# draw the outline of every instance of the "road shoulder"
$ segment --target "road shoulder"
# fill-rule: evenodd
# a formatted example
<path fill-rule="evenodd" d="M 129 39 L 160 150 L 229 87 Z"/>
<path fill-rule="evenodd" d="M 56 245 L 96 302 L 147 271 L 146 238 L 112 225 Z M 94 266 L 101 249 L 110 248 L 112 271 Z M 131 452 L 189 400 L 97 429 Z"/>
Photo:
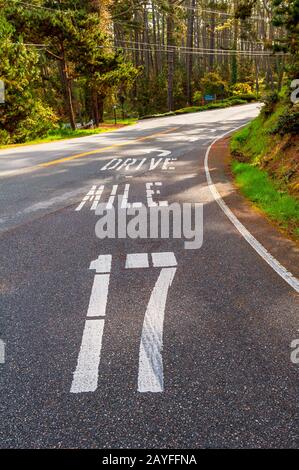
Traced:
<path fill-rule="evenodd" d="M 214 143 L 210 151 L 209 158 L 209 168 L 212 180 L 222 198 L 230 209 L 239 220 L 256 239 L 289 271 L 295 276 L 299 278 L 299 247 L 296 243 L 289 239 L 271 222 L 267 219 L 265 215 L 241 194 L 234 183 L 230 167 L 231 155 L 230 156 L 229 143 L 230 137 L 227 136 Z"/>

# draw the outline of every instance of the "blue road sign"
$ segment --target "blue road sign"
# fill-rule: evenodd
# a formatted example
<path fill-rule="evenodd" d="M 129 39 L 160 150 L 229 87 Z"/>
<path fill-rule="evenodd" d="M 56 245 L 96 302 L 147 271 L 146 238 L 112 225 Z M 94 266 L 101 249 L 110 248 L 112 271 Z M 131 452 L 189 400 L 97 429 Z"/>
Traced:
<path fill-rule="evenodd" d="M 216 96 L 214 95 L 205 95 L 204 98 L 205 101 L 212 101 L 216 99 Z"/>

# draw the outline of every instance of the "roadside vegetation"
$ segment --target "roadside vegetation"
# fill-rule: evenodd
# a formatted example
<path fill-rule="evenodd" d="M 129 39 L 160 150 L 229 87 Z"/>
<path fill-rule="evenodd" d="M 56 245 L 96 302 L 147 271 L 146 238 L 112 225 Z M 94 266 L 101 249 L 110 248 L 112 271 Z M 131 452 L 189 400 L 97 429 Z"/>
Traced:
<path fill-rule="evenodd" d="M 129 125 L 134 124 L 138 121 L 132 117 L 131 119 L 117 120 L 116 126 L 112 120 L 107 120 L 101 127 L 79 128 L 74 130 L 68 127 L 61 127 L 48 131 L 44 136 L 29 140 L 22 143 L 14 144 L 0 144 L 0 149 L 19 146 L 36 144 L 62 140 L 82 137 L 109 132 L 113 131 L 117 129 Z"/>
<path fill-rule="evenodd" d="M 165 113 L 159 113 L 140 117 L 143 119 L 154 118 L 161 117 L 165 117 L 175 115 L 185 114 L 204 111 L 214 109 L 219 109 L 237 105 L 246 104 L 249 102 L 255 101 L 256 97 L 251 95 L 247 96 L 243 96 L 242 98 L 233 97 L 217 101 L 199 106 L 195 106 L 185 107 L 174 111 L 170 111 Z"/>
<path fill-rule="evenodd" d="M 288 53 L 291 58 L 284 66 L 281 78 L 277 83 L 263 98 L 264 105 L 259 116 L 248 125 L 234 134 L 231 140 L 231 152 L 233 156 L 232 170 L 235 175 L 236 182 L 243 194 L 249 199 L 282 228 L 286 230 L 294 239 L 299 240 L 299 90 L 295 91 L 299 77 L 299 34 L 298 25 L 299 17 L 298 0 L 290 0 L 286 2 L 279 0 L 274 0 L 272 8 L 273 17 L 272 22 L 274 26 L 284 26 L 284 33 L 275 47 L 276 50 L 283 50 Z"/>
<path fill-rule="evenodd" d="M 49 0 L 32 0 L 28 2 L 0 0 L 0 79 L 5 85 L 5 100 L 0 105 L 0 147 L 53 141 L 96 134 L 134 123 L 137 119 L 177 115 L 227 107 L 262 100 L 265 104 L 259 117 L 232 137 L 231 148 L 234 159 L 232 168 L 242 192 L 294 237 L 298 237 L 299 157 L 299 105 L 290 101 L 290 80 L 299 78 L 298 0 L 264 0 L 220 2 L 189 0 L 178 2 L 174 0 L 100 0 L 55 1 Z"/>
<path fill-rule="evenodd" d="M 271 220 L 279 224 L 280 227 L 286 231 L 297 240 L 299 241 L 299 200 L 290 195 L 274 180 L 269 177 L 268 173 L 250 164 L 239 162 L 235 160 L 231 163 L 236 182 L 242 193 L 264 212 Z"/>
<path fill-rule="evenodd" d="M 279 94 L 273 94 L 265 98 L 265 104 L 259 116 L 248 125 L 234 134 L 231 140 L 231 152 L 233 156 L 232 169 L 241 192 L 267 214 L 269 218 L 277 223 L 295 239 L 299 241 L 299 110 L 299 105 L 290 103 L 290 90 L 286 88 Z"/>

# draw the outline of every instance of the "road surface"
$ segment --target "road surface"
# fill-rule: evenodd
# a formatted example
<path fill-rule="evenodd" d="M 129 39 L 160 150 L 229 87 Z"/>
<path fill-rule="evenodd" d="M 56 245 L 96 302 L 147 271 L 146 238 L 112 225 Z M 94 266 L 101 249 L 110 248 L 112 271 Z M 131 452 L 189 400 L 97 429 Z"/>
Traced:
<path fill-rule="evenodd" d="M 5 344 L 5 363 L 0 365 L 1 403 L 0 448 L 111 448 L 298 447 L 298 367 L 290 362 L 290 344 L 299 334 L 297 293 L 247 242 L 221 209 L 207 183 L 207 169 L 204 162 L 208 147 L 215 138 L 245 123 L 258 114 L 258 104 L 146 121 L 108 134 L 0 151 L 0 193 L 1 311 L 0 338 Z M 144 203 L 147 207 L 159 202 L 198 203 L 203 205 L 203 244 L 196 249 L 186 249 L 183 239 L 98 239 L 94 229 L 100 216 L 94 211 L 100 202 L 116 208 L 116 197 L 120 193 L 127 204 Z"/>

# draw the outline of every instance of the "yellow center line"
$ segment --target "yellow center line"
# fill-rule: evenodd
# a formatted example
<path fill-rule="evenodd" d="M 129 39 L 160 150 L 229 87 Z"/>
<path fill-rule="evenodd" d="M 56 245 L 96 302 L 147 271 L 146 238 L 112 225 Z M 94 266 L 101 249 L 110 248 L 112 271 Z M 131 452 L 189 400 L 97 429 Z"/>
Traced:
<path fill-rule="evenodd" d="M 102 152 L 114 148 L 134 144 L 138 142 L 142 141 L 177 130 L 178 126 L 164 131 L 149 135 L 149 136 L 142 137 L 121 143 L 112 144 L 112 145 L 86 152 L 81 153 L 66 157 L 49 161 L 49 162 L 42 163 L 37 166 L 42 167 L 47 167 L 55 165 L 79 158 Z"/>

